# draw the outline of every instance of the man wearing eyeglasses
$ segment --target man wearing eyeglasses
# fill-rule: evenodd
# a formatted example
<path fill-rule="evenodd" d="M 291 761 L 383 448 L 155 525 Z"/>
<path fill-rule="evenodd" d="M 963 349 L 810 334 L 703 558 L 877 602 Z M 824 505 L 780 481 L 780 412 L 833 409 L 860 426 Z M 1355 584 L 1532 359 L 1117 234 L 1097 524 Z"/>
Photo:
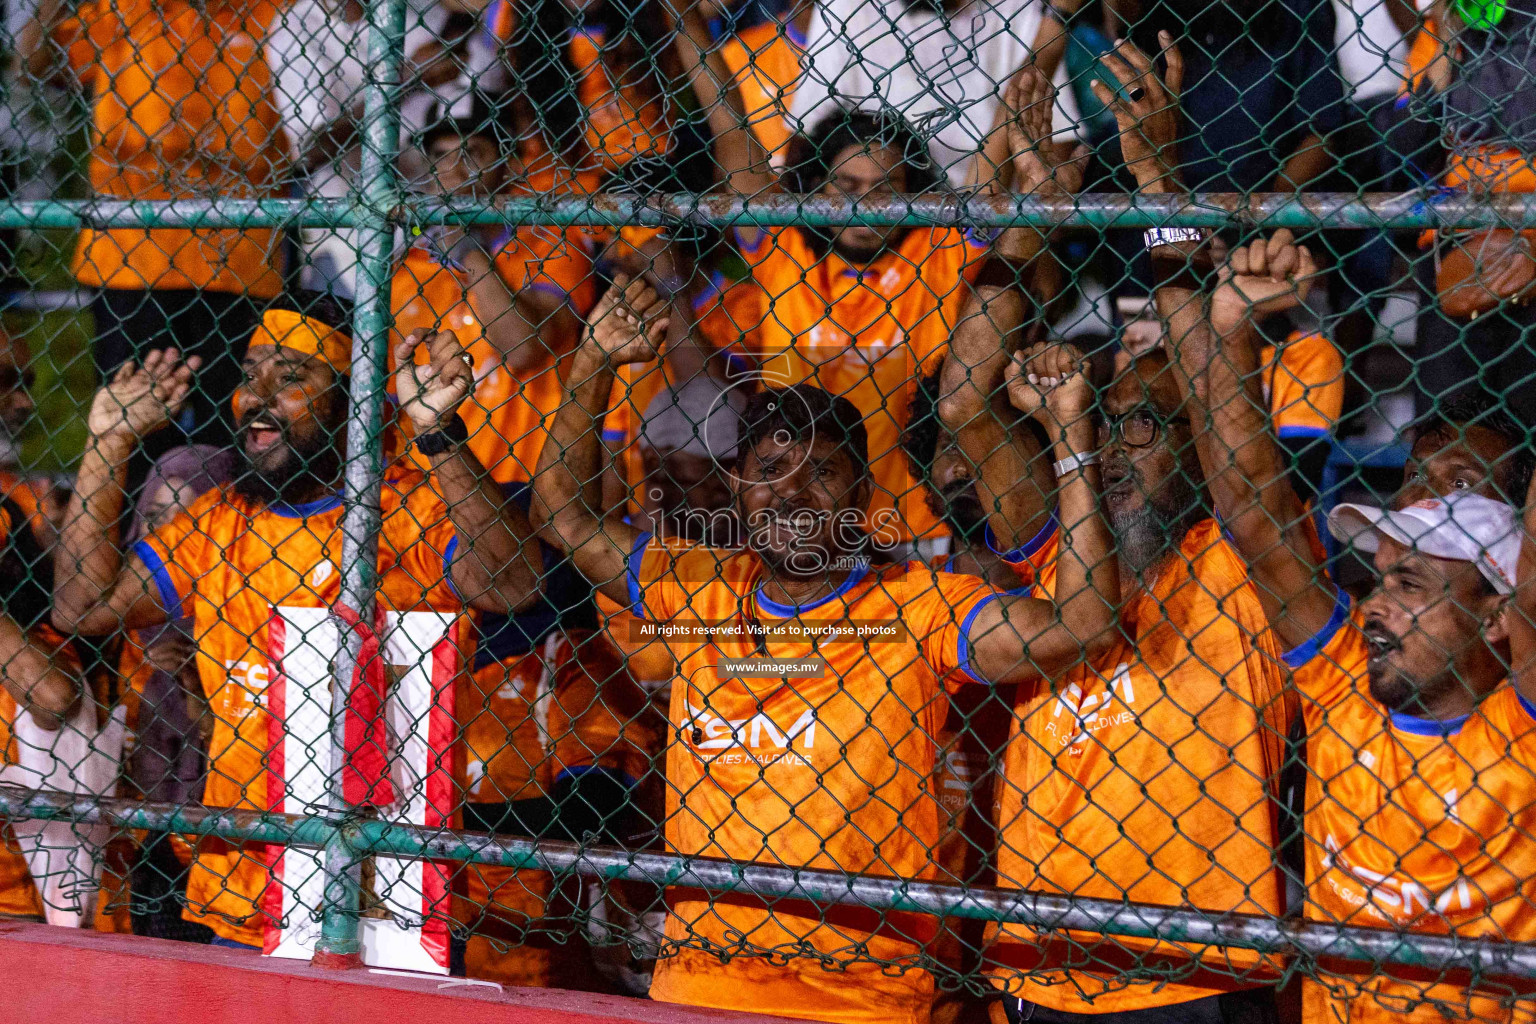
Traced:
<path fill-rule="evenodd" d="M 1208 913 L 1279 913 L 1282 894 L 1270 851 L 1277 839 L 1270 786 L 1283 757 L 1283 723 L 1273 719 L 1282 688 L 1278 654 L 1246 566 L 1203 506 L 1205 485 L 1182 389 L 1163 351 L 1135 358 L 1123 353 L 1092 411 L 1098 429 L 1094 455 L 1102 469 L 1101 503 L 1119 554 L 1119 639 L 1092 661 L 1049 676 L 1049 685 L 1019 686 L 998 794 L 998 885 L 1048 894 L 1197 908 Z M 1252 955 L 1189 944 L 1048 931 L 1009 925 L 986 952 L 1010 1022 L 1273 1020 L 1273 966 Z M 1030 302 L 1021 284 L 1034 276 L 1026 240 L 1009 231 L 998 243 L 957 329 L 944 368 L 940 413 L 981 475 L 978 490 L 989 513 L 990 536 L 1020 548 L 1005 556 L 1023 565 L 1030 539 L 1009 530 L 1038 488 L 1030 467 L 1040 455 L 1003 388 L 1013 338 L 1025 328 Z M 1029 571 L 1042 597 L 1051 594 L 1056 575 L 1048 556 Z M 1072 530 L 1072 517 L 1060 509 L 1060 530 Z M 1043 99 L 1036 82 L 1029 99 Z"/>

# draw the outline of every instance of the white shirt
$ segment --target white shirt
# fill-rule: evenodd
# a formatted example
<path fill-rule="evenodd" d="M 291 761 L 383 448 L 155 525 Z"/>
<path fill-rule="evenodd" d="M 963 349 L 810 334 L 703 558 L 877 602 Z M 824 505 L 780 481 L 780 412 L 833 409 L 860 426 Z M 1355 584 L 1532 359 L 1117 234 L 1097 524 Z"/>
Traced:
<path fill-rule="evenodd" d="M 1406 77 L 1406 58 L 1410 43 L 1393 21 L 1383 0 L 1333 0 L 1336 19 L 1335 52 L 1341 74 L 1354 98 L 1360 100 L 1398 92 Z M 1420 8 L 1426 7 L 1431 0 L 1421 0 Z"/>
<path fill-rule="evenodd" d="M 963 183 L 970 169 L 970 158 L 984 144 L 1005 86 L 1029 56 L 1041 22 L 1042 5 L 1036 0 L 974 0 L 960 11 L 942 15 L 919 5 L 910 9 L 900 0 L 822 0 L 813 13 L 807 40 L 806 73 L 795 93 L 791 116 L 797 128 L 808 135 L 823 118 L 839 108 L 874 110 L 885 106 L 899 111 L 929 144 L 933 158 L 955 184 Z M 1057 132 L 1074 130 L 1078 111 L 1062 66 L 1056 76 L 1058 96 L 1054 120 Z"/>
<path fill-rule="evenodd" d="M 316 134 L 360 103 L 364 84 L 368 25 L 365 18 L 350 23 L 339 16 L 334 5 L 323 0 L 297 0 L 277 17 L 266 39 L 267 58 L 273 74 L 274 101 L 289 141 L 290 157 L 296 161 Z M 349 299 L 355 295 L 357 233 L 351 230 L 305 229 L 300 233 L 305 258 L 300 273 L 301 284 L 306 288 L 337 293 Z M 312 196 L 336 199 L 348 196 L 357 172 L 359 154 L 355 148 L 331 164 L 313 171 L 303 183 L 303 191 Z M 407 9 L 407 29 L 403 52 L 407 57 L 435 37 L 446 13 L 429 0 L 411 0 Z"/>

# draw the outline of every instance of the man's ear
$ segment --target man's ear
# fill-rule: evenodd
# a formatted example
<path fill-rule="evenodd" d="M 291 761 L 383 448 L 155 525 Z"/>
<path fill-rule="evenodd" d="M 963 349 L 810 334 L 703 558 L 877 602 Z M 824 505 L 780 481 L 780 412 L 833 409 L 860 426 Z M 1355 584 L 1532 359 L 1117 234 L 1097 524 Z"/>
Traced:
<path fill-rule="evenodd" d="M 1491 645 L 1507 643 L 1510 636 L 1509 616 L 1516 613 L 1507 596 L 1495 595 L 1488 599 L 1483 618 L 1482 633 L 1486 641 Z"/>

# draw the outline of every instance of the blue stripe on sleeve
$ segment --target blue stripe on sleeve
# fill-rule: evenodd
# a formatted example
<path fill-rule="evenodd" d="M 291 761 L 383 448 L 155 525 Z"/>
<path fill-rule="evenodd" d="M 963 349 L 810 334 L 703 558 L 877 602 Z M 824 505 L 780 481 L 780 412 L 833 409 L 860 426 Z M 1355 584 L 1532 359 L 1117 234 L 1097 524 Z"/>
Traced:
<path fill-rule="evenodd" d="M 172 618 L 182 618 L 183 601 L 176 588 L 163 561 L 156 550 L 146 541 L 141 540 L 135 544 L 133 550 L 151 571 L 159 591 L 163 607 Z"/>
<path fill-rule="evenodd" d="M 1334 637 L 1349 618 L 1351 599 L 1341 588 L 1338 592 L 1334 609 L 1328 621 L 1320 631 L 1306 641 L 1294 648 L 1282 654 L 1282 661 L 1289 667 L 1293 669 L 1299 668 L 1314 658 Z"/>
<path fill-rule="evenodd" d="M 456 533 L 450 540 L 444 552 L 443 561 L 444 576 L 450 589 L 456 598 L 462 600 L 452 579 L 451 568 L 459 541 Z"/>
<path fill-rule="evenodd" d="M 639 618 L 647 618 L 643 602 L 643 597 L 640 579 L 640 572 L 642 561 L 653 534 L 646 532 L 639 535 L 628 560 L 626 578 L 632 613 Z"/>
<path fill-rule="evenodd" d="M 981 685 L 991 685 L 990 682 L 981 678 L 971 670 L 969 661 L 970 655 L 969 633 L 977 616 L 987 604 L 1004 595 L 994 592 L 976 603 L 962 621 L 957 638 L 956 663 L 957 668 L 973 681 Z"/>

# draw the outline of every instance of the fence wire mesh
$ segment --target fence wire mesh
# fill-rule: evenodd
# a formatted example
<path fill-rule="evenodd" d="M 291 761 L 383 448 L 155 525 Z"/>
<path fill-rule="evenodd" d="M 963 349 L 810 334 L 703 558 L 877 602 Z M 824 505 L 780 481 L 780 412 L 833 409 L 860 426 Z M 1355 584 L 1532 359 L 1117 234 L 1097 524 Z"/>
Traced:
<path fill-rule="evenodd" d="M 1536 260 L 1536 3 L 1531 0 L 493 0 L 22 0 L 6 8 L 0 93 L 0 597 L 0 915 L 312 958 L 839 1022 L 1527 1020 L 1536 972 L 1536 595 L 1531 586 Z"/>

